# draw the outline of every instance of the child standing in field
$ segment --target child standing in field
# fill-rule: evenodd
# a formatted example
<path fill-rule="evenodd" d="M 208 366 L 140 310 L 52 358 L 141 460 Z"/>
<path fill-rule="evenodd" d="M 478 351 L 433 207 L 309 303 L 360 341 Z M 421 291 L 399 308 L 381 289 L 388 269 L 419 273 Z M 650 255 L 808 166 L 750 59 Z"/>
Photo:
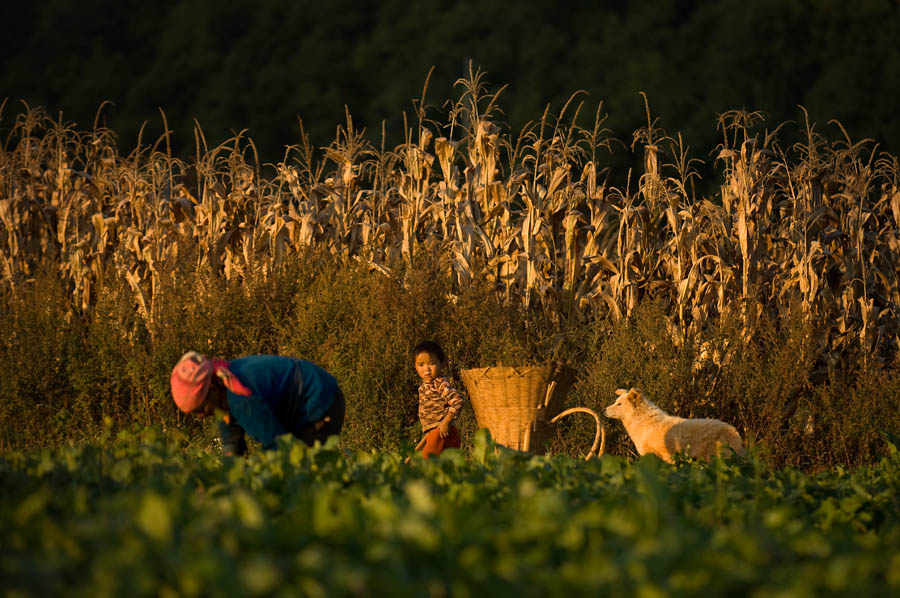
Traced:
<path fill-rule="evenodd" d="M 414 349 L 414 362 L 416 371 L 422 380 L 418 390 L 418 413 L 424 437 L 424 444 L 421 449 L 423 456 L 428 459 L 430 455 L 438 455 L 446 448 L 459 448 L 461 444 L 458 428 L 452 424 L 462 410 L 463 402 L 461 394 L 454 388 L 443 374 L 447 361 L 445 353 L 439 345 L 432 341 L 422 341 Z"/>

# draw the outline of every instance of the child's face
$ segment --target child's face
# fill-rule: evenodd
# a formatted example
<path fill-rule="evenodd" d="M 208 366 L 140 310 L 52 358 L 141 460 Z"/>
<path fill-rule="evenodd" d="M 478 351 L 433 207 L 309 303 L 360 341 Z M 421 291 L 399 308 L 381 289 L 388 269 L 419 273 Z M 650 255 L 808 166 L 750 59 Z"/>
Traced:
<path fill-rule="evenodd" d="M 415 367 L 418 374 L 424 382 L 430 382 L 440 375 L 443 364 L 436 358 L 429 353 L 424 351 L 415 356 Z"/>

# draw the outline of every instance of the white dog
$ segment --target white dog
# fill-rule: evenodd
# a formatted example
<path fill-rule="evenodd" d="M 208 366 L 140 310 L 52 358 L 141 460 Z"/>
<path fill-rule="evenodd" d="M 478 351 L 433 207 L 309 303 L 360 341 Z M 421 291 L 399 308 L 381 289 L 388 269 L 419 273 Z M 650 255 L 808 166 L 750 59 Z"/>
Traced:
<path fill-rule="evenodd" d="M 610 418 L 621 420 L 640 455 L 651 453 L 670 463 L 674 461 L 674 455 L 680 451 L 694 458 L 707 460 L 720 453 L 722 446 L 728 446 L 739 455 L 745 454 L 741 437 L 733 426 L 716 419 L 688 419 L 669 415 L 643 396 L 640 390 L 633 388 L 629 390 L 620 389 L 616 391 L 618 396 L 616 401 L 605 409 L 605 415 Z"/>

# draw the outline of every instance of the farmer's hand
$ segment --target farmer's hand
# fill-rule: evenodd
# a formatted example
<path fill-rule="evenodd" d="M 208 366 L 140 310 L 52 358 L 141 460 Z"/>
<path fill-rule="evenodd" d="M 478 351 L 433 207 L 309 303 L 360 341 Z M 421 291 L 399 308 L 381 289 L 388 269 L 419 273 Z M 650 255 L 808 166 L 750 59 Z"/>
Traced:
<path fill-rule="evenodd" d="M 439 423 L 438 428 L 439 434 L 441 438 L 447 438 L 449 432 L 449 428 L 450 422 L 446 420 L 443 420 Z"/>

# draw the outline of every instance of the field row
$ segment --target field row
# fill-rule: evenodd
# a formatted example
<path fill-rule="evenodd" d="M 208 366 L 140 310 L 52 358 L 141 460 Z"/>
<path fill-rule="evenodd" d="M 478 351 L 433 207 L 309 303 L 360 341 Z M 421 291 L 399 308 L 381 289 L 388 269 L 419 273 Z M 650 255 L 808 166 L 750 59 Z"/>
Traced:
<path fill-rule="evenodd" d="M 288 441 L 277 451 L 241 459 L 220 459 L 181 440 L 165 439 L 149 431 L 105 444 L 27 453 L 7 453 L 0 457 L 0 575 L 5 596 L 65 595 L 70 596 L 174 595 L 239 596 L 570 596 L 574 595 L 689 596 L 873 596 L 900 592 L 900 457 L 895 449 L 876 466 L 809 476 L 793 470 L 770 470 L 754 457 L 743 463 L 716 460 L 707 466 L 683 462 L 673 467 L 649 457 L 633 463 L 611 456 L 587 462 L 561 457 L 537 457 L 496 449 L 484 432 L 479 432 L 470 455 L 451 450 L 437 459 L 404 465 L 401 452 L 349 452 L 333 446 L 312 449 Z"/>

